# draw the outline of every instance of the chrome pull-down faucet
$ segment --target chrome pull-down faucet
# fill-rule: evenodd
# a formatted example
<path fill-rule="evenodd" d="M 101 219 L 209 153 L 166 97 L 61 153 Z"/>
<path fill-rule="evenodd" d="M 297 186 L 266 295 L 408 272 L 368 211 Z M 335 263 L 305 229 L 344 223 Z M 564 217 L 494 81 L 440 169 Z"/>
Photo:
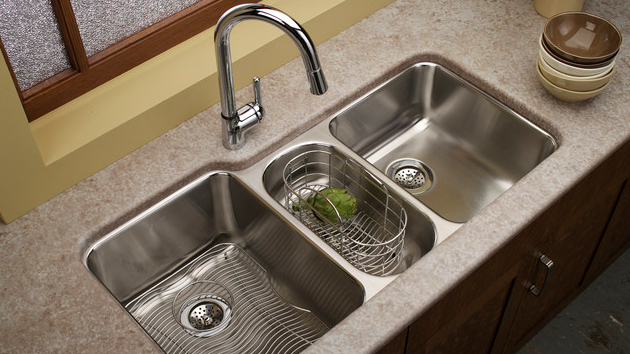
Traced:
<path fill-rule="evenodd" d="M 327 91 L 327 84 L 313 43 L 305 30 L 294 20 L 289 16 L 281 11 L 269 6 L 257 4 L 246 4 L 234 7 L 226 12 L 218 21 L 214 35 L 218 71 L 221 102 L 221 108 L 223 135 L 223 145 L 228 149 L 233 150 L 241 148 L 244 144 L 244 134 L 263 119 L 264 113 L 261 103 L 260 83 L 258 78 L 254 78 L 254 92 L 255 98 L 254 102 L 248 104 L 237 110 L 235 101 L 232 65 L 230 50 L 229 36 L 232 28 L 241 21 L 251 19 L 257 19 L 274 25 L 288 34 L 297 46 L 301 54 L 307 73 L 311 93 L 320 95 Z"/>

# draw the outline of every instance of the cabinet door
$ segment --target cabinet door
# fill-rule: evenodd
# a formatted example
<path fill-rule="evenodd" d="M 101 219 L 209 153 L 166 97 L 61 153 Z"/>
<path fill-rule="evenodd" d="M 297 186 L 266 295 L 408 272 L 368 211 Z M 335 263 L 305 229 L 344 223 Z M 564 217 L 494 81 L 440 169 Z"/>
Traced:
<path fill-rule="evenodd" d="M 612 182 L 612 178 L 605 178 L 607 169 L 601 168 L 592 173 L 524 230 L 520 237 L 543 240 L 529 254 L 531 270 L 525 284 L 527 288 L 535 286 L 534 291 L 528 291 L 522 300 L 512 328 L 507 352 L 512 352 L 527 341 L 577 295 L 598 243 L 609 219 L 621 187 L 620 183 L 602 183 L 602 181 Z M 552 269 L 548 269 L 539 259 L 543 255 L 553 262 Z M 547 279 L 549 283 L 545 290 L 535 296 Z"/>
<path fill-rule="evenodd" d="M 587 274 L 585 281 L 587 284 L 591 282 L 600 274 L 630 246 L 630 181 L 626 180 L 625 185 L 621 193 L 614 211 L 599 245 L 595 256 Z"/>
<path fill-rule="evenodd" d="M 508 296 L 512 288 L 512 282 L 508 282 L 488 296 L 480 297 L 479 301 L 472 302 L 469 307 L 463 308 L 461 313 L 452 315 L 454 320 L 438 329 L 427 326 L 414 325 L 410 327 L 410 338 L 415 338 L 416 340 L 409 343 L 407 353 L 448 353 L 486 354 L 490 353 L 498 331 L 502 313 L 507 306 Z M 426 341 L 420 343 L 416 339 L 420 338 L 426 333 L 432 334 Z"/>
<path fill-rule="evenodd" d="M 524 248 L 515 241 L 509 244 L 458 285 L 409 327 L 406 353 L 425 353 L 429 354 L 446 353 L 488 354 L 492 352 L 497 343 L 503 343 L 502 338 L 506 338 L 505 329 L 510 326 L 502 326 L 502 323 L 510 323 L 515 314 L 523 287 L 515 284 L 524 274 L 520 253 Z"/>

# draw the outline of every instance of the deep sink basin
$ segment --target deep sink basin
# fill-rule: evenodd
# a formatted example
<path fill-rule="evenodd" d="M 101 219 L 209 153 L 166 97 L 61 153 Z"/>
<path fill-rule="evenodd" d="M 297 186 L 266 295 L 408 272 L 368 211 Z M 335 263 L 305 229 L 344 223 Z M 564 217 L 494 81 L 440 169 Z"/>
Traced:
<path fill-rule="evenodd" d="M 205 352 L 210 353 L 280 353 L 300 351 L 322 335 L 364 302 L 364 291 L 357 281 L 332 262 L 235 177 L 226 173 L 214 173 L 185 188 L 113 232 L 93 247 L 86 258 L 88 269 L 95 275 L 163 350 L 169 353 Z"/>
<path fill-rule="evenodd" d="M 466 222 L 556 150 L 557 144 L 552 136 L 515 112 L 439 65 L 421 62 L 405 70 L 334 117 L 330 123 L 330 131 L 338 139 L 411 192 L 418 199 L 447 220 L 460 223 Z M 426 190 L 422 190 L 423 181 L 430 184 Z"/>

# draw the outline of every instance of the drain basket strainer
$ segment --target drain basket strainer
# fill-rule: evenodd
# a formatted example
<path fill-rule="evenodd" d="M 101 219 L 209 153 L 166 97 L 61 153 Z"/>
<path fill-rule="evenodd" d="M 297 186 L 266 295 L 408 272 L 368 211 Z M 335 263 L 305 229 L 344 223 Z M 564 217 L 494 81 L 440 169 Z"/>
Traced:
<path fill-rule="evenodd" d="M 202 331 L 209 330 L 219 326 L 224 318 L 223 303 L 210 298 L 194 304 L 193 308 L 189 311 L 188 320 L 189 324 L 196 329 Z"/>
<path fill-rule="evenodd" d="M 404 188 L 409 192 L 415 195 L 423 193 L 427 191 L 432 187 L 433 181 L 433 174 L 431 169 L 424 163 L 416 159 L 408 158 L 393 161 L 386 169 L 386 174 L 399 185 Z"/>
<path fill-rule="evenodd" d="M 394 197 L 384 183 L 378 179 L 355 161 L 333 151 L 311 150 L 300 154 L 289 161 L 283 171 L 285 198 L 285 207 L 316 234 L 353 265 L 366 273 L 381 276 L 395 273 L 402 258 L 402 254 L 407 216 L 406 212 L 401 201 Z M 322 192 L 326 188 L 345 189 L 347 194 L 356 198 L 356 212 L 349 217 L 342 204 L 336 204 Z M 322 213 L 312 202 L 316 197 L 325 199 L 327 203 L 324 207 L 330 212 Z"/>
<path fill-rule="evenodd" d="M 224 287 L 218 283 L 210 281 L 200 281 L 190 284 L 181 290 L 174 298 L 172 307 L 175 320 L 190 334 L 201 337 L 217 334 L 227 327 L 231 319 L 232 311 L 231 304 L 233 300 L 231 293 Z"/>

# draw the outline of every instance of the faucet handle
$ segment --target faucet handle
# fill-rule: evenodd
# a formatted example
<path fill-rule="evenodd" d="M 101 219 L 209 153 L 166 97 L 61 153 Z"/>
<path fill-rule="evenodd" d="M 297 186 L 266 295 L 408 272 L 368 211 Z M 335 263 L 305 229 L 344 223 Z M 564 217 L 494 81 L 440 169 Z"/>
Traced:
<path fill-rule="evenodd" d="M 242 131 L 246 131 L 258 123 L 262 120 L 264 116 L 264 112 L 263 108 L 261 104 L 261 97 L 260 80 L 258 77 L 254 77 L 253 79 L 254 101 L 249 103 L 242 107 L 237 111 L 238 130 Z"/>
<path fill-rule="evenodd" d="M 260 80 L 258 77 L 254 77 L 253 79 L 254 101 L 251 105 L 251 107 L 256 114 L 258 121 L 262 121 L 264 115 L 264 111 L 262 106 L 261 91 L 260 84 Z"/>
<path fill-rule="evenodd" d="M 254 104 L 260 106 L 261 106 L 261 97 L 260 80 L 258 77 L 254 77 L 253 80 L 254 100 Z"/>

